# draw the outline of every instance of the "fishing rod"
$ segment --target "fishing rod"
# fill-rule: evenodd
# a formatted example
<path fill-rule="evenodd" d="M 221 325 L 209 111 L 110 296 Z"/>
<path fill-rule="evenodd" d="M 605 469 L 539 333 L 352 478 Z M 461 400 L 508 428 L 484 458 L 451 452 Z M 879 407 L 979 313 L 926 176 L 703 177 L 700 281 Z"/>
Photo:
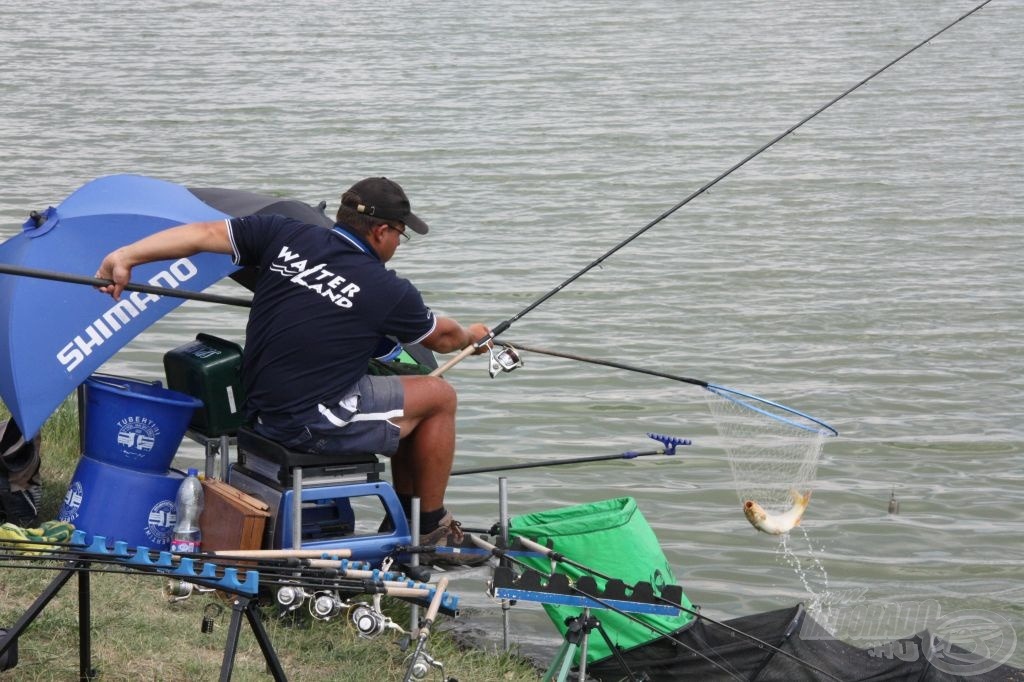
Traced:
<path fill-rule="evenodd" d="M 747 639 L 758 646 L 783 655 L 804 666 L 835 680 L 839 678 L 794 655 L 755 636 L 705 615 L 698 610 L 692 609 L 653 593 L 654 598 L 666 605 L 672 606 L 692 615 Z M 516 535 L 520 542 L 526 549 L 538 553 L 552 561 L 566 564 L 594 576 L 607 580 L 613 580 L 614 578 L 583 564 L 570 559 L 564 555 L 522 536 Z M 644 621 L 628 614 L 621 613 L 632 620 L 649 628 L 653 632 L 668 637 L 674 642 L 685 645 L 669 633 L 659 633 L 659 629 Z M 471 536 L 472 541 L 480 546 L 489 545 L 484 540 Z M 532 568 L 525 562 L 510 555 L 506 557 L 526 567 Z M 492 553 L 505 552 L 492 545 Z M 595 598 L 588 595 L 582 594 L 588 598 Z"/>
<path fill-rule="evenodd" d="M 649 433 L 649 437 L 664 443 L 664 447 L 645 451 L 628 451 L 617 454 L 590 456 L 517 464 L 499 465 L 487 467 L 471 468 L 452 471 L 451 476 L 471 474 L 488 473 L 498 471 L 515 470 L 572 464 L 635 458 L 656 455 L 663 455 L 672 456 L 676 454 L 676 447 L 680 445 L 692 445 L 690 440 L 671 436 Z"/>
<path fill-rule="evenodd" d="M 0 568 L 38 570 L 62 573 L 96 574 L 105 573 L 124 575 L 142 575 L 189 582 L 212 591 L 222 591 L 234 594 L 257 594 L 259 572 L 249 567 L 216 567 L 222 569 L 222 576 L 218 576 L 210 570 L 201 575 L 194 573 L 168 572 L 170 568 L 154 565 L 143 565 L 126 561 L 98 560 L 88 557 L 48 557 L 0 554 Z M 245 580 L 239 580 L 237 576 L 240 569 L 245 571 Z"/>
<path fill-rule="evenodd" d="M 669 454 L 661 448 L 647 451 L 628 451 L 618 454 L 581 457 L 557 460 L 547 460 L 539 462 L 513 464 L 453 470 L 449 476 L 454 476 L 536 468 L 622 459 L 633 459 L 646 456 Z"/>
<path fill-rule="evenodd" d="M 124 286 L 125 290 L 183 299 L 226 304 L 242 307 L 252 307 L 251 299 L 162 287 L 152 285 L 130 282 Z M 84 276 L 54 271 L 0 263 L 0 274 L 7 274 L 68 283 L 79 284 L 95 287 L 100 287 L 114 284 L 113 280 L 108 279 Z"/>
<path fill-rule="evenodd" d="M 281 550 L 286 556 L 276 556 L 277 550 L 228 552 L 224 555 L 217 553 L 174 554 L 159 552 L 157 560 L 136 550 L 135 555 L 90 551 L 80 546 L 28 540 L 5 539 L 0 544 L 0 560 L 26 563 L 47 561 L 52 562 L 73 562 L 124 567 L 131 569 L 153 569 L 174 577 L 187 578 L 215 578 L 227 568 L 258 571 L 262 582 L 285 580 L 292 582 L 298 577 L 312 582 L 311 587 L 346 581 L 346 586 L 373 585 L 388 587 L 409 587 L 412 583 L 407 577 L 397 572 L 384 572 L 360 568 L 348 568 L 348 559 L 328 560 L 316 558 L 297 558 L 289 555 L 296 553 L 318 558 L 327 552 L 308 550 L 299 551 Z M 199 567 L 199 563 L 215 567 L 208 576 L 204 573 L 192 576 L 178 570 L 183 566 Z M 370 566 L 361 562 L 351 562 L 360 566 Z M 264 558 L 259 557 L 263 551 L 270 556 Z"/>
<path fill-rule="evenodd" d="M 448 577 L 441 577 L 438 583 L 436 592 L 431 600 L 423 622 L 420 627 L 415 648 L 413 652 L 409 658 L 410 662 L 403 682 L 409 682 L 414 679 L 422 679 L 424 675 L 418 673 L 425 673 L 429 668 L 429 662 L 433 660 L 426 655 L 425 648 L 426 642 L 429 636 L 441 602 L 441 597 L 448 584 Z"/>
<path fill-rule="evenodd" d="M 260 585 L 267 586 L 298 588 L 306 590 L 340 592 L 348 594 L 382 594 L 427 607 L 434 591 L 432 586 L 377 571 L 306 567 L 298 570 L 284 560 L 271 559 L 269 563 L 241 566 L 216 565 L 216 571 L 197 573 L 181 572 L 172 565 L 137 563 L 109 554 L 93 554 L 70 551 L 47 551 L 37 554 L 40 542 L 15 554 L 0 551 L 0 568 L 24 569 L 84 573 L 142 574 L 198 584 L 212 590 L 235 590 L 222 582 L 221 578 L 229 570 L 257 571 Z M 446 602 L 442 610 L 449 615 L 454 615 L 455 609 Z"/>
<path fill-rule="evenodd" d="M 81 531 L 75 531 L 71 541 L 50 541 L 44 538 L 28 536 L 15 537 L 8 535 L 0 536 L 0 549 L 22 547 L 26 553 L 34 551 L 46 556 L 65 554 L 94 558 L 104 558 L 117 561 L 143 556 L 150 560 L 142 565 L 156 564 L 151 557 L 156 553 L 159 562 L 166 560 L 166 564 L 186 558 L 195 561 L 242 560 L 259 565 L 261 561 L 278 562 L 323 559 L 325 555 L 340 562 L 351 558 L 352 550 L 344 548 L 304 549 L 266 549 L 220 550 L 201 552 L 171 552 L 143 546 L 133 546 L 116 541 L 113 548 L 106 546 L 103 536 L 93 536 L 92 542 L 76 542 L 75 539 Z"/>
<path fill-rule="evenodd" d="M 887 63 L 761 146 L 649 222 L 631 235 L 573 274 L 552 289 L 535 300 L 513 316 L 501 322 L 487 335 L 477 341 L 443 366 L 435 374 L 441 374 L 481 347 L 489 343 L 523 317 L 623 248 L 644 234 L 649 230 L 704 193 L 813 119 L 946 31 L 979 11 L 993 0 L 986 0 Z"/>
<path fill-rule="evenodd" d="M 344 579 L 352 582 L 365 580 L 393 587 L 411 585 L 411 578 L 399 571 L 371 570 L 369 563 L 350 560 L 351 550 L 337 548 L 314 550 L 307 549 L 235 550 L 190 553 L 184 552 L 173 553 L 145 547 L 131 547 L 117 543 L 113 550 L 97 543 L 53 542 L 38 538 L 1 537 L 0 542 L 0 560 L 30 561 L 77 561 L 90 563 L 174 571 L 183 566 L 211 565 L 220 572 L 228 568 L 259 571 L 262 580 L 276 580 L 280 576 L 290 579 L 298 573 L 307 573 L 311 580 L 333 580 Z M 175 577 L 189 577 L 184 573 L 174 572 Z M 204 574 L 196 577 L 217 577 Z"/>
<path fill-rule="evenodd" d="M 211 578 L 228 569 L 287 572 L 295 570 L 299 563 L 330 554 L 349 556 L 351 550 L 233 550 L 192 553 L 173 553 L 140 546 L 132 548 L 117 542 L 113 550 L 97 543 L 87 544 L 71 542 L 50 542 L 44 539 L 28 537 L 19 538 L 3 537 L 0 541 L 0 559 L 34 561 L 77 561 L 99 564 L 106 564 L 164 571 L 175 571 L 184 566 L 195 568 L 209 566 L 213 567 L 214 575 L 201 574 L 195 577 Z M 358 578 L 373 577 L 371 572 L 348 569 L 349 560 L 339 558 L 332 567 L 342 571 L 348 571 Z M 185 573 L 175 573 L 174 575 L 185 577 Z"/>
<path fill-rule="evenodd" d="M 524 345 L 518 342 L 506 341 L 495 341 L 496 344 L 524 351 L 587 363 L 615 368 L 682 382 L 703 387 L 709 386 L 708 382 L 703 380 L 680 376 L 630 365 L 564 352 Z"/>

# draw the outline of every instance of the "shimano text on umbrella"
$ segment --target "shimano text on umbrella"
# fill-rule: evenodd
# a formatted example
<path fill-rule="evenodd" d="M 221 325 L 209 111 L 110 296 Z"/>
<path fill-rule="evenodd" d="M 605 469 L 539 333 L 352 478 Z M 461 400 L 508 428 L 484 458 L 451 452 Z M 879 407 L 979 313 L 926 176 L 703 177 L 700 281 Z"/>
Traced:
<path fill-rule="evenodd" d="M 97 348 L 120 332 L 127 325 L 145 311 L 148 306 L 160 300 L 160 296 L 154 294 L 137 292 L 126 292 L 127 296 L 116 302 L 99 317 L 92 321 L 83 332 L 61 348 L 56 357 L 67 372 L 71 372 Z M 166 269 L 159 272 L 147 281 L 149 285 L 175 289 L 198 274 L 199 270 L 189 259 L 183 258 L 173 263 Z"/>

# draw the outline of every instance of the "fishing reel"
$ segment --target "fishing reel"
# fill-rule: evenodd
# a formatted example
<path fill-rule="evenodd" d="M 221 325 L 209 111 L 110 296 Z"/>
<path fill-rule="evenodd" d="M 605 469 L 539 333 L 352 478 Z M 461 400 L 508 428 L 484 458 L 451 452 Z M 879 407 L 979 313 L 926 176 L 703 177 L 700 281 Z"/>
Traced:
<path fill-rule="evenodd" d="M 442 678 L 446 680 L 443 662 L 436 660 L 425 651 L 418 651 L 411 655 L 409 664 L 406 675 L 406 680 L 425 680 L 433 668 L 440 671 Z"/>
<path fill-rule="evenodd" d="M 167 581 L 164 586 L 162 592 L 168 603 L 174 604 L 188 599 L 194 592 L 203 593 L 207 593 L 216 591 L 214 588 L 199 586 L 185 580 L 172 578 Z"/>
<path fill-rule="evenodd" d="M 275 595 L 275 599 L 282 617 L 295 613 L 306 603 L 309 614 L 318 621 L 329 621 L 337 617 L 346 609 L 352 606 L 340 598 L 336 591 L 322 590 L 312 593 L 308 592 L 298 585 L 286 584 L 279 587 Z"/>
<path fill-rule="evenodd" d="M 491 378 L 495 377 L 500 373 L 505 373 L 510 372 L 523 365 L 522 359 L 518 352 L 513 346 L 506 344 L 499 351 L 494 347 L 490 347 L 489 373 Z"/>
<path fill-rule="evenodd" d="M 338 616 L 345 608 L 349 608 L 348 604 L 341 600 L 335 592 L 327 591 L 321 591 L 313 594 L 310 598 L 308 607 L 310 614 L 317 620 L 324 621 L 328 621 Z"/>
<path fill-rule="evenodd" d="M 301 607 L 305 600 L 311 596 L 301 586 L 285 584 L 279 587 L 275 595 L 275 600 L 281 612 L 282 616 L 297 610 Z"/>
<path fill-rule="evenodd" d="M 405 630 L 391 619 L 382 613 L 380 609 L 380 595 L 374 595 L 374 605 L 361 602 L 352 605 L 349 617 L 351 623 L 356 630 L 359 637 L 366 639 L 375 639 L 389 629 L 405 634 Z"/>

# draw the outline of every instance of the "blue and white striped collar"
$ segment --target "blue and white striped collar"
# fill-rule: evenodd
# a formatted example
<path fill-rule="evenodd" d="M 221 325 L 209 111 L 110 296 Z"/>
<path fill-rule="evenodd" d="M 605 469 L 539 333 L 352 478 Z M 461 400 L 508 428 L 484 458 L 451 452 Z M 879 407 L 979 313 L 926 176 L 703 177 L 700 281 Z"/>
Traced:
<path fill-rule="evenodd" d="M 379 257 L 371 247 L 357 235 L 349 231 L 348 226 L 337 222 L 331 229 L 334 232 L 347 241 L 356 248 L 364 253 L 374 256 L 379 260 Z"/>

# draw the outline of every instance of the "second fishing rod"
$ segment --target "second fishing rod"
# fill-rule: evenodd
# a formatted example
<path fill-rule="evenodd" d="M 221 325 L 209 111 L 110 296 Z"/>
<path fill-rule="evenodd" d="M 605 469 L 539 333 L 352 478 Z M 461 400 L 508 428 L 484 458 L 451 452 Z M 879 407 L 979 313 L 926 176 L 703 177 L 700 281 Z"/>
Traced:
<path fill-rule="evenodd" d="M 993 0 L 986 0 L 910 48 L 804 117 L 794 124 L 768 141 L 736 163 L 709 181 L 574 273 L 550 290 L 510 317 L 496 325 L 488 336 L 482 337 L 433 373 L 440 375 L 509 329 L 513 324 L 629 244 L 643 235 L 651 229 L 785 138 L 848 96 L 948 30 L 988 5 Z"/>

